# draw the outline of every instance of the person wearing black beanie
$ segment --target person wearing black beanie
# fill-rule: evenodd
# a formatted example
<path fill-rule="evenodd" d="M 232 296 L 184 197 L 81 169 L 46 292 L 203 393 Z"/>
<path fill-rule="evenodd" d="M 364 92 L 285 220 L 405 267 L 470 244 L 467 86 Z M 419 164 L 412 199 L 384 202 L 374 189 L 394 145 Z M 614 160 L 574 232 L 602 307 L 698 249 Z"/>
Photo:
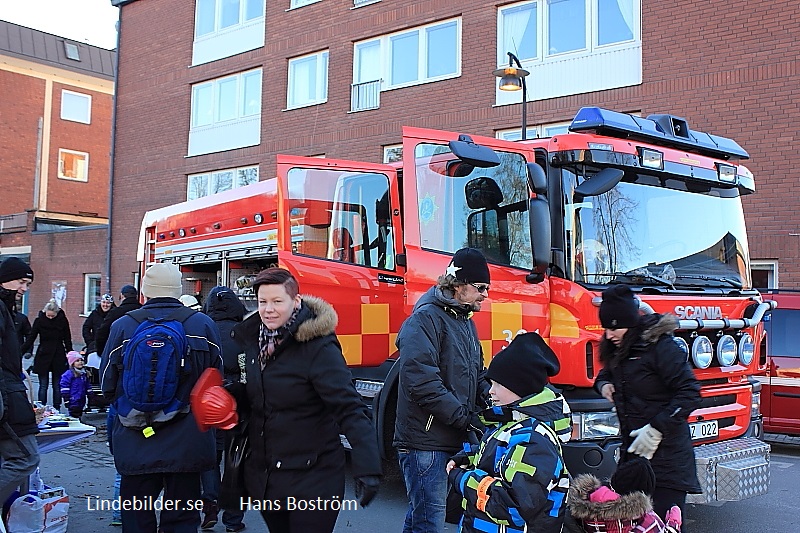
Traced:
<path fill-rule="evenodd" d="M 11 257 L 0 263 L 0 373 L 0 413 L 6 413 L 3 422 L 8 422 L 0 428 L 0 480 L 0 501 L 6 501 L 13 491 L 35 470 L 39 463 L 39 450 L 35 436 L 38 430 L 33 409 L 28 399 L 25 385 L 22 376 L 22 359 L 18 335 L 14 319 L 17 296 L 25 293 L 33 279 L 33 271 L 27 263 L 15 257 Z"/>
<path fill-rule="evenodd" d="M 683 508 L 687 494 L 702 492 L 697 477 L 693 447 L 687 418 L 700 404 L 700 386 L 687 360 L 687 355 L 674 340 L 674 333 L 680 323 L 672 314 L 640 314 L 638 300 L 629 286 L 618 284 L 603 291 L 599 312 L 599 319 L 604 331 L 600 346 L 600 362 L 604 364 L 595 381 L 595 390 L 616 407 L 622 441 L 620 463 L 622 476 L 631 459 L 638 456 L 649 460 L 655 475 L 655 487 L 653 491 L 653 506 L 656 513 L 663 517 L 673 505 Z"/>
<path fill-rule="evenodd" d="M 452 491 L 461 496 L 461 506 L 464 510 L 460 531 L 469 532 L 487 531 L 486 523 L 492 524 L 507 531 L 536 531 L 540 533 L 562 532 L 565 512 L 564 500 L 569 486 L 569 475 L 564 467 L 560 443 L 568 441 L 571 431 L 570 411 L 563 396 L 546 386 L 548 377 L 556 375 L 560 367 L 557 356 L 537 333 L 524 333 L 516 337 L 506 348 L 495 355 L 487 371 L 487 377 L 492 383 L 490 394 L 494 405 L 480 413 L 488 428 L 481 442 L 454 456 L 446 467 Z"/>

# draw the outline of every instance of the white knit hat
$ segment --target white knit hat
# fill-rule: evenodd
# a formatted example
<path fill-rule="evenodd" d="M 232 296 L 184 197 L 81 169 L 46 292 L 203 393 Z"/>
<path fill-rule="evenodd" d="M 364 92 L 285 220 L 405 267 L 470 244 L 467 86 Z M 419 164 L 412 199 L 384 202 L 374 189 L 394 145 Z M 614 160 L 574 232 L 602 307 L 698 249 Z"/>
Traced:
<path fill-rule="evenodd" d="M 171 263 L 157 263 L 147 269 L 142 280 L 141 288 L 141 292 L 146 298 L 168 297 L 178 299 L 182 293 L 181 273 L 178 267 Z"/>
<path fill-rule="evenodd" d="M 181 295 L 179 299 L 183 305 L 191 309 L 200 311 L 201 307 L 196 297 L 188 294 L 183 294 L 185 295 Z"/>

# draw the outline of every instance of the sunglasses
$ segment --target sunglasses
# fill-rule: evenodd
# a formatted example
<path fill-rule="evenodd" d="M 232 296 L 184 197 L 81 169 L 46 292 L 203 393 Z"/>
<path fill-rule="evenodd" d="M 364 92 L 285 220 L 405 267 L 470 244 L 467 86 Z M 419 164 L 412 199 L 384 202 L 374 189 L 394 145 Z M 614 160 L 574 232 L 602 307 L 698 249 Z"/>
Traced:
<path fill-rule="evenodd" d="M 489 289 L 490 291 L 490 286 L 487 284 L 482 284 L 468 283 L 471 285 L 480 293 L 484 293 L 488 294 Z"/>

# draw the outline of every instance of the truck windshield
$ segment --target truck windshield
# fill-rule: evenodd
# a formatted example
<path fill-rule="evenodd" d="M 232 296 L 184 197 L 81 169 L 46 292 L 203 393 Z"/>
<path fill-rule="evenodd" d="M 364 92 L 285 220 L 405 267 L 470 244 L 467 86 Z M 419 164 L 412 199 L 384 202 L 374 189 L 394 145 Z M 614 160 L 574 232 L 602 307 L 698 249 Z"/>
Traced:
<path fill-rule="evenodd" d="M 673 287 L 736 288 L 750 288 L 749 257 L 743 210 L 737 189 L 715 187 L 711 184 L 627 172 L 622 182 L 605 194 L 593 197 L 575 198 L 572 191 L 584 178 L 571 170 L 563 169 L 564 215 L 568 276 L 575 281 L 591 284 L 605 284 L 616 282 Z"/>

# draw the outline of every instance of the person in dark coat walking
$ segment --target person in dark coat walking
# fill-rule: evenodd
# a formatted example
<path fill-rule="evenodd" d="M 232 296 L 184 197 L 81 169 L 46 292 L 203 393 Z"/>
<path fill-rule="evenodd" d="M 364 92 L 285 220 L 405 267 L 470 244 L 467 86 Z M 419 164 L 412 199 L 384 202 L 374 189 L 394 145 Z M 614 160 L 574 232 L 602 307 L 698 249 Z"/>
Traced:
<path fill-rule="evenodd" d="M 143 430 L 123 425 L 119 414 L 112 420 L 111 441 L 116 469 L 121 474 L 120 495 L 123 501 L 157 499 L 162 489 L 164 502 L 194 502 L 200 500 L 200 472 L 214 467 L 216 456 L 213 432 L 201 432 L 190 408 L 184 406 L 174 418 Z M 201 313 L 194 313 L 182 322 L 189 348 L 184 367 L 186 371 L 179 383 L 175 398 L 187 404 L 191 389 L 206 368 L 221 368 L 222 364 L 218 329 L 210 318 Z M 148 317 L 158 319 L 169 317 L 184 307 L 178 299 L 181 294 L 181 274 L 176 264 L 156 263 L 147 269 L 142 279 L 142 294 L 148 299 L 142 309 L 148 311 Z M 118 401 L 125 392 L 123 388 L 123 347 L 139 326 L 139 322 L 131 316 L 123 316 L 113 323 L 103 356 L 101 366 L 101 386 L 104 397 L 115 400 L 115 408 L 119 411 Z M 153 507 L 122 510 L 123 531 L 156 533 L 157 527 L 166 532 L 196 532 L 201 523 L 199 509 L 193 505 L 181 505 L 174 509 L 163 508 L 158 525 Z"/>
<path fill-rule="evenodd" d="M 0 502 L 5 502 L 13 492 L 39 465 L 39 449 L 35 436 L 38 430 L 33 409 L 29 401 L 23 377 L 21 352 L 14 320 L 16 298 L 27 291 L 33 279 L 33 272 L 28 264 L 17 258 L 11 257 L 0 263 L 0 459 Z"/>
<path fill-rule="evenodd" d="M 343 432 L 352 447 L 351 464 L 357 496 L 364 507 L 377 494 L 381 471 L 376 435 L 367 407 L 355 389 L 338 340 L 334 332 L 339 318 L 330 304 L 316 297 L 300 295 L 297 281 L 288 270 L 271 268 L 260 272 L 252 283 L 258 299 L 258 311 L 233 328 L 233 338 L 245 350 L 247 382 L 229 386 L 240 405 L 244 404 L 248 418 L 250 453 L 246 456 L 243 471 L 247 497 L 243 501 L 256 503 L 271 533 L 328 533 L 333 531 L 344 493 L 345 479 L 345 452 L 338 435 Z M 314 502 L 318 510 L 291 510 L 287 505 L 292 501 Z"/>
<path fill-rule="evenodd" d="M 400 355 L 399 387 L 394 441 L 410 502 L 402 533 L 439 533 L 444 530 L 447 483 L 446 465 L 450 457 L 460 450 L 470 427 L 482 434 L 483 426 L 477 413 L 487 406 L 489 385 L 485 377 L 482 351 L 472 313 L 480 310 L 483 300 L 488 297 L 490 274 L 486 259 L 478 249 L 464 248 L 456 252 L 444 275 L 439 277 L 436 285 L 423 294 L 400 329 L 396 342 Z"/>
<path fill-rule="evenodd" d="M 615 285 L 603 291 L 599 314 L 601 323 L 605 330 L 600 349 L 600 359 L 604 366 L 595 382 L 595 388 L 602 396 L 614 404 L 619 419 L 622 444 L 620 462 L 625 462 L 630 453 L 650 459 L 656 478 L 656 486 L 653 494 L 654 510 L 661 518 L 675 504 L 683 511 L 687 493 L 701 493 L 701 487 L 697 478 L 692 441 L 687 420 L 691 412 L 700 406 L 700 386 L 687 360 L 686 354 L 675 341 L 673 335 L 678 326 L 677 318 L 669 314 L 640 315 L 638 302 L 627 285 Z"/>
<path fill-rule="evenodd" d="M 219 329 L 222 344 L 223 376 L 226 381 L 233 383 L 240 382 L 239 356 L 243 351 L 231 336 L 232 329 L 242 321 L 247 310 L 236 294 L 229 287 L 218 286 L 211 289 L 203 305 L 203 312 L 213 320 Z M 215 428 L 217 444 L 217 467 L 201 474 L 204 502 L 202 528 L 209 529 L 216 523 L 219 509 L 218 503 L 221 478 L 219 465 L 221 462 L 228 432 Z M 232 509 L 223 508 L 222 521 L 228 532 L 242 531 L 245 527 L 243 521 L 244 511 L 238 507 Z"/>
<path fill-rule="evenodd" d="M 39 382 L 38 399 L 43 404 L 47 404 L 47 390 L 52 380 L 52 387 L 53 407 L 59 410 L 62 402 L 59 379 L 68 368 L 66 354 L 72 350 L 72 340 L 69 322 L 64 312 L 52 298 L 45 306 L 33 323 L 31 333 L 22 348 L 22 354 L 30 351 L 38 336 L 39 344 L 34 359 L 33 372 L 37 374 Z"/>
<path fill-rule="evenodd" d="M 87 356 L 92 353 L 97 353 L 96 340 L 97 332 L 111 309 L 115 307 L 113 297 L 109 294 L 104 294 L 95 309 L 89 315 L 84 322 L 82 328 L 82 335 L 85 343 L 84 352 Z"/>
<path fill-rule="evenodd" d="M 142 306 L 139 300 L 139 292 L 133 285 L 126 285 L 121 288 L 120 295 L 120 305 L 109 310 L 102 323 L 98 328 L 95 335 L 95 345 L 97 353 L 102 356 L 104 352 L 105 346 L 108 340 L 111 326 L 115 321 L 130 311 L 138 309 Z"/>

